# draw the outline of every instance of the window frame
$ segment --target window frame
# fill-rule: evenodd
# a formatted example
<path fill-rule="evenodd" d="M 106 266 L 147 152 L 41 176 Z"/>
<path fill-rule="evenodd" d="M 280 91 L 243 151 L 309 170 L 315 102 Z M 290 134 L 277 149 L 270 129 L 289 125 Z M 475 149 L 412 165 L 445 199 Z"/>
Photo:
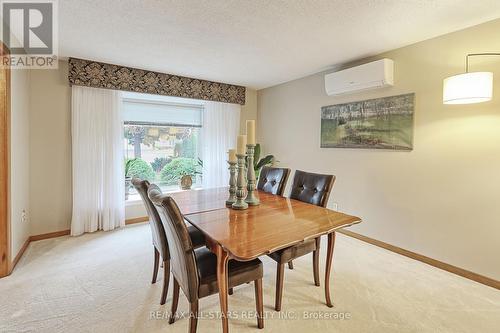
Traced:
<path fill-rule="evenodd" d="M 133 126 L 164 127 L 177 127 L 198 128 L 198 135 L 196 151 L 196 159 L 203 159 L 202 142 L 203 121 L 204 111 L 204 104 L 202 100 L 197 103 L 190 100 L 184 103 L 182 98 L 151 95 L 156 99 L 148 99 L 147 97 L 141 98 L 122 96 L 122 104 L 128 103 L 145 104 L 153 104 L 165 106 L 180 107 L 187 108 L 191 107 L 199 110 L 200 116 L 200 121 L 199 125 L 190 124 L 175 122 L 161 122 L 129 120 L 123 120 L 122 125 L 124 130 L 126 125 Z M 125 202 L 126 206 L 133 205 L 142 200 L 139 195 L 135 193 L 130 195 L 130 196 Z M 170 193 L 182 191 L 179 187 L 174 189 L 167 187 L 166 189 L 162 189 L 166 193 Z M 201 182 L 198 184 L 193 184 L 192 190 L 198 190 L 202 188 Z M 173 99 L 176 101 L 161 100 L 163 99 Z M 124 151 L 124 158 L 128 158 L 127 157 Z"/>

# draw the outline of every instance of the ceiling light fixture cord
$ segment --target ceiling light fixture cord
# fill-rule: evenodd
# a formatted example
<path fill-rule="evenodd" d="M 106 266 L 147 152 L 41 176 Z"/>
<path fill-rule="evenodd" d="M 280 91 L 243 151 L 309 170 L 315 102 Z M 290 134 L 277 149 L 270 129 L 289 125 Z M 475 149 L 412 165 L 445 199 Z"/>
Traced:
<path fill-rule="evenodd" d="M 500 56 L 500 53 L 471 53 L 473 54 L 468 54 L 466 57 L 466 73 L 469 73 L 469 57 L 478 56 Z"/>

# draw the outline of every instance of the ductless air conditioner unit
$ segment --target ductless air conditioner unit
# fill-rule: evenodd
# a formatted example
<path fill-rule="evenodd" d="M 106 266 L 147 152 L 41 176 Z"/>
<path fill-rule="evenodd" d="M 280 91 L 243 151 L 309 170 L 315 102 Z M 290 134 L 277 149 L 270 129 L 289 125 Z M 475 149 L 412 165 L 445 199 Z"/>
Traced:
<path fill-rule="evenodd" d="M 394 78 L 393 74 L 394 70 L 394 65 L 393 60 L 386 58 L 384 59 L 329 74 L 325 75 L 325 89 L 328 96 L 337 95 L 357 92 L 365 90 L 385 87 L 394 85 Z"/>

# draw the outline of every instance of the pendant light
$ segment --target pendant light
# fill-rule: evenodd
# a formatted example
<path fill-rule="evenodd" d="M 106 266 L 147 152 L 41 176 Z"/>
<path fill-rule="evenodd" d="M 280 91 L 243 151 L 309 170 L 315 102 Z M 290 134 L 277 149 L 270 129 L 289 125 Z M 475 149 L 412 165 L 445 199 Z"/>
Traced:
<path fill-rule="evenodd" d="M 466 73 L 455 75 L 444 79 L 443 84 L 443 104 L 468 104 L 486 102 L 492 100 L 493 90 L 493 72 L 469 72 L 469 57 L 476 56 L 500 56 L 500 53 L 476 53 L 466 55 Z"/>

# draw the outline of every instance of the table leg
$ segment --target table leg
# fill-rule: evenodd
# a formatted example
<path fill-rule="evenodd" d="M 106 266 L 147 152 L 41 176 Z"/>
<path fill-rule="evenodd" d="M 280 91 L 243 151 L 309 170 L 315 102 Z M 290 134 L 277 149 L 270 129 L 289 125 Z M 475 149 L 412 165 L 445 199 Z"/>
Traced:
<path fill-rule="evenodd" d="M 326 303 L 328 307 L 333 307 L 330 296 L 330 277 L 332 262 L 333 254 L 335 239 L 335 232 L 331 232 L 333 233 L 328 234 L 328 239 L 327 254 L 326 261 L 325 282 L 325 293 Z"/>
<path fill-rule="evenodd" d="M 228 270 L 227 266 L 229 257 L 227 252 L 218 244 L 215 247 L 215 253 L 217 256 L 217 279 L 219 291 L 220 306 L 221 312 L 222 323 L 223 333 L 229 333 L 228 318 Z"/>

